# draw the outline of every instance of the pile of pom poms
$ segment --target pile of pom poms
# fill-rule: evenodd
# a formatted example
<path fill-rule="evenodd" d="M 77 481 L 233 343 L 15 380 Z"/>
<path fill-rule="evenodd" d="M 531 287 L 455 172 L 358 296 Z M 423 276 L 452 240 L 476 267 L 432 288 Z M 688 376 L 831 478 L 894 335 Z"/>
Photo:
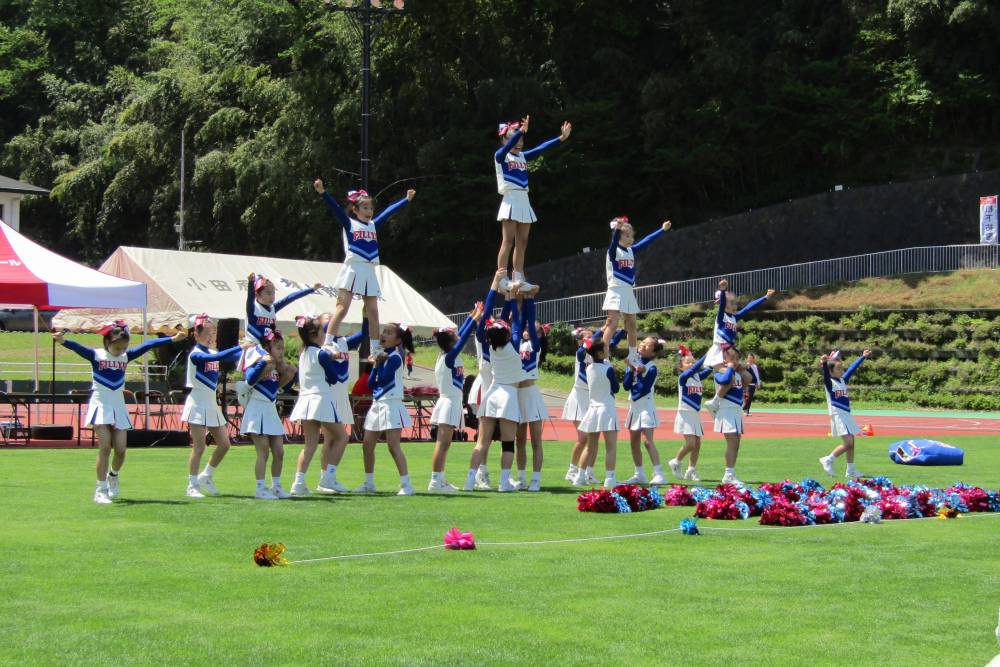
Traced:
<path fill-rule="evenodd" d="M 638 486 L 621 484 L 610 489 L 603 488 L 585 492 L 578 496 L 577 503 L 578 510 L 582 512 L 611 513 L 626 513 L 639 512 L 658 508 L 664 506 L 664 499 L 657 489 Z"/>
<path fill-rule="evenodd" d="M 285 545 L 280 543 L 265 543 L 257 547 L 253 556 L 253 560 L 258 566 L 265 567 L 283 566 L 288 564 L 287 560 L 283 555 L 286 549 Z"/>
<path fill-rule="evenodd" d="M 476 549 L 474 535 L 470 532 L 462 532 L 453 527 L 444 534 L 444 547 L 448 550 L 471 550 Z"/>
<path fill-rule="evenodd" d="M 713 489 L 675 485 L 663 490 L 663 502 L 668 506 L 694 506 L 697 518 L 731 520 L 758 517 L 761 525 L 796 526 L 860 521 L 874 524 L 888 520 L 932 517 L 955 518 L 968 512 L 1000 512 L 1000 493 L 960 483 L 941 489 L 917 485 L 896 486 L 885 476 L 844 483 L 837 483 L 826 489 L 818 480 L 807 478 L 800 483 L 787 480 L 777 483 L 765 483 L 756 488 L 720 485 Z M 584 494 L 580 497 L 579 508 L 584 510 Z M 586 511 L 617 511 L 612 508 Z"/>

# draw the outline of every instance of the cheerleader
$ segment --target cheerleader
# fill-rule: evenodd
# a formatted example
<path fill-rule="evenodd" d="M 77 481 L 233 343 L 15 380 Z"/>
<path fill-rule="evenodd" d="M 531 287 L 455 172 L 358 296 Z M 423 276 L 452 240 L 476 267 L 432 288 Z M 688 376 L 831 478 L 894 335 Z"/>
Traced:
<path fill-rule="evenodd" d="M 531 224 L 537 220 L 528 198 L 528 163 L 547 149 L 569 139 L 573 126 L 568 122 L 562 123 L 560 135 L 529 150 L 523 150 L 523 136 L 528 132 L 530 116 L 526 116 L 519 122 L 501 123 L 498 132 L 502 146 L 495 152 L 494 159 L 499 193 L 502 197 L 497 217 L 502 226 L 502 241 L 497 260 L 497 270 L 503 272 L 504 278 L 500 285 L 502 289 L 518 290 L 522 286 L 528 289 L 534 286 L 524 280 L 524 264 Z M 507 266 L 513 248 L 513 281 L 506 280 Z"/>
<path fill-rule="evenodd" d="M 400 477 L 399 496 L 413 496 L 414 490 L 409 479 L 407 461 L 400 445 L 402 429 L 412 426 L 412 421 L 402 401 L 404 380 L 403 376 L 404 352 L 414 350 L 411 330 L 405 325 L 391 322 L 383 330 L 379 340 L 381 352 L 371 360 L 376 365 L 369 378 L 369 386 L 373 394 L 373 402 L 364 422 L 363 454 L 365 474 L 365 482 L 355 489 L 355 493 L 373 493 L 377 490 L 374 482 L 375 448 L 380 434 L 384 433 L 388 448 L 396 464 Z"/>
<path fill-rule="evenodd" d="M 660 461 L 659 453 L 654 442 L 654 431 L 660 424 L 655 405 L 655 385 L 659 371 L 653 362 L 665 346 L 664 341 L 647 336 L 639 346 L 640 364 L 628 366 L 624 377 L 623 388 L 630 393 L 630 408 L 626 418 L 625 428 L 629 431 L 632 457 L 636 467 L 634 475 L 625 483 L 637 484 L 664 485 L 666 481 Z M 654 477 L 648 480 L 643 464 L 642 444 L 643 438 L 654 469 Z"/>
<path fill-rule="evenodd" d="M 464 414 L 462 402 L 462 394 L 464 386 L 464 364 L 460 353 L 472 332 L 483 317 L 484 303 L 478 302 L 457 333 L 452 329 L 440 329 L 433 335 L 440 349 L 435 366 L 435 377 L 439 395 L 429 422 L 437 428 L 436 444 L 432 459 L 432 476 L 427 490 L 432 493 L 454 493 L 459 490 L 445 479 L 445 466 L 446 458 L 455 430 L 463 428 Z"/>
<path fill-rule="evenodd" d="M 129 362 L 133 361 L 152 349 L 183 340 L 187 335 L 180 331 L 172 337 L 151 339 L 133 348 L 128 348 L 130 333 L 127 325 L 122 319 L 101 326 L 97 333 L 103 337 L 103 349 L 91 349 L 71 340 L 65 340 L 63 331 L 52 332 L 54 340 L 90 362 L 93 375 L 91 393 L 85 422 L 96 431 L 99 449 L 97 459 L 97 482 L 93 499 L 96 504 L 107 505 L 120 495 L 119 474 L 126 455 L 126 431 L 132 428 L 124 398 L 125 371 Z M 108 467 L 112 449 L 115 454 Z"/>
<path fill-rule="evenodd" d="M 738 337 L 738 321 L 775 294 L 775 290 L 769 289 L 765 295 L 749 303 L 741 309 L 737 310 L 738 303 L 735 294 L 729 290 L 729 281 L 723 278 L 719 283 L 717 298 L 718 306 L 713 340 L 713 344 L 706 355 L 705 365 L 717 373 L 725 368 L 725 346 L 736 346 Z M 713 414 L 722 405 L 723 395 L 729 390 L 728 386 L 717 386 L 715 394 L 711 400 L 705 402 L 706 409 Z M 741 375 L 743 384 L 749 384 L 751 377 L 745 370 Z"/>
<path fill-rule="evenodd" d="M 620 387 L 613 368 L 607 360 L 604 341 L 591 344 L 590 352 L 594 362 L 587 368 L 587 378 L 589 390 L 589 404 L 588 409 L 580 423 L 579 430 L 588 434 L 588 448 L 591 454 L 596 454 L 599 438 L 603 432 L 605 443 L 605 475 L 604 488 L 612 488 L 619 484 L 615 473 L 617 434 L 619 424 L 614 397 Z M 586 480 L 584 471 L 580 471 L 574 484 L 584 485 Z"/>
<path fill-rule="evenodd" d="M 736 477 L 735 470 L 743 429 L 742 413 L 743 389 L 742 367 L 738 348 L 731 346 L 724 348 L 725 358 L 724 370 L 715 373 L 714 379 L 717 386 L 725 386 L 729 388 L 723 396 L 722 404 L 716 411 L 714 417 L 714 431 L 723 434 L 726 441 L 725 470 L 721 483 L 742 486 L 742 482 Z"/>
<path fill-rule="evenodd" d="M 694 481 L 700 481 L 696 468 L 700 452 L 701 440 L 704 432 L 700 417 L 703 386 L 702 381 L 712 374 L 712 369 L 704 368 L 705 356 L 696 360 L 689 349 L 682 345 L 679 348 L 681 372 L 678 379 L 678 406 L 674 426 L 674 432 L 682 436 L 685 442 L 679 449 L 676 456 L 667 463 L 674 476 L 679 479 Z M 681 463 L 690 453 L 690 461 L 687 470 L 682 474 L 680 470 Z"/>
<path fill-rule="evenodd" d="M 311 287 L 294 292 L 275 302 L 276 293 L 274 284 L 264 276 L 250 273 L 247 280 L 248 284 L 246 307 L 246 337 L 255 344 L 260 345 L 263 340 L 263 334 L 268 330 L 276 330 L 276 313 L 297 300 L 316 292 L 322 285 L 318 283 Z"/>
<path fill-rule="evenodd" d="M 840 350 L 835 350 L 829 355 L 823 355 L 820 359 L 830 418 L 832 435 L 841 437 L 842 441 L 829 455 L 819 459 L 824 471 L 831 476 L 836 476 L 833 463 L 841 454 L 846 454 L 847 466 L 846 477 L 856 479 L 864 476 L 855 466 L 855 434 L 862 432 L 852 415 L 847 383 L 865 360 L 870 357 L 871 351 L 867 349 L 844 371 Z"/>
<path fill-rule="evenodd" d="M 214 483 L 214 472 L 228 452 L 231 444 L 228 436 L 226 419 L 220 407 L 216 391 L 220 373 L 220 364 L 227 362 L 236 363 L 243 352 L 239 345 L 222 351 L 215 350 L 217 327 L 215 321 L 204 313 L 191 317 L 191 331 L 195 344 L 188 356 L 186 372 L 186 385 L 189 389 L 180 420 L 188 424 L 192 442 L 192 449 L 189 459 L 189 473 L 186 497 L 203 498 L 205 493 L 218 496 L 218 491 Z M 200 461 L 206 449 L 208 432 L 212 434 L 215 450 L 204 470 L 199 474 Z"/>
<path fill-rule="evenodd" d="M 635 243 L 635 231 L 626 216 L 620 216 L 611 221 L 612 236 L 606 259 L 606 271 L 608 288 L 602 309 L 608 312 L 607 320 L 603 330 L 605 338 L 609 340 L 617 327 L 620 313 L 623 317 L 628 337 L 628 364 L 638 364 L 636 317 L 640 309 L 634 294 L 636 272 L 634 256 L 671 228 L 671 221 L 665 221 L 660 228 Z"/>
<path fill-rule="evenodd" d="M 267 329 L 263 332 L 261 344 L 247 351 L 244 358 L 245 391 L 250 392 L 246 397 L 240 433 L 251 437 L 256 451 L 255 473 L 256 481 L 256 498 L 262 500 L 284 499 L 292 497 L 281 485 L 284 449 L 283 444 L 285 433 L 282 421 L 274 404 L 279 390 L 293 380 L 296 374 L 296 368 L 284 360 L 285 344 L 280 331 Z M 271 463 L 272 486 L 268 488 L 265 484 L 265 475 L 269 454 L 273 457 Z"/>
<path fill-rule="evenodd" d="M 405 197 L 395 202 L 374 218 L 374 200 L 365 190 L 353 190 L 348 193 L 346 210 L 326 191 L 322 180 L 318 179 L 314 183 L 314 188 L 322 197 L 343 228 L 343 240 L 345 255 L 344 263 L 334 286 L 338 291 L 336 308 L 329 329 L 333 336 L 337 336 L 340 325 L 347 313 L 353 296 L 363 300 L 369 323 L 369 330 L 373 336 L 380 330 L 378 304 L 381 293 L 375 269 L 380 262 L 377 235 L 379 228 L 415 197 L 416 191 L 412 189 L 408 190 Z M 373 356 L 379 353 L 379 338 L 370 338 L 370 348 Z"/>
<path fill-rule="evenodd" d="M 518 397 L 520 417 L 516 437 L 516 460 L 518 467 L 518 476 L 514 484 L 518 490 L 525 488 L 533 492 L 540 491 L 540 478 L 543 461 L 543 445 L 542 440 L 543 420 L 548 418 L 548 411 L 539 387 L 537 386 L 539 355 L 542 349 L 535 317 L 535 296 L 538 291 L 538 286 L 532 286 L 526 293 L 523 305 L 523 315 L 520 319 L 522 338 L 519 348 L 525 378 L 518 386 Z M 530 484 L 526 481 L 526 447 L 530 430 L 533 458 L 533 472 Z"/>
<path fill-rule="evenodd" d="M 484 349 L 488 347 L 492 369 L 492 381 L 482 397 L 479 410 L 479 435 L 478 442 L 471 455 L 470 464 L 464 491 L 472 491 L 475 487 L 477 467 L 483 462 L 488 443 L 499 424 L 502 451 L 501 460 L 501 478 L 497 490 L 501 492 L 517 491 L 517 487 L 511 483 L 510 473 L 515 451 L 514 443 L 520 416 L 517 386 L 524 378 L 524 372 L 519 352 L 514 342 L 520 340 L 521 334 L 519 318 L 514 318 L 513 328 L 503 319 L 494 320 L 486 328 Z M 491 290 L 497 290 L 504 273 L 497 271 Z"/>
<path fill-rule="evenodd" d="M 317 448 L 321 430 L 324 437 L 324 446 L 321 458 L 323 469 L 321 480 L 317 490 L 326 493 L 346 490 L 336 482 L 335 472 L 348 441 L 345 425 L 353 423 L 353 413 L 346 391 L 335 391 L 334 386 L 342 385 L 341 376 L 346 375 L 348 362 L 346 353 L 337 352 L 333 347 L 321 346 L 324 341 L 322 337 L 330 318 L 326 316 L 319 318 L 300 316 L 295 319 L 302 346 L 299 358 L 298 380 L 299 394 L 290 416 L 291 420 L 302 424 L 304 446 L 298 457 L 295 478 L 290 493 L 294 496 L 309 496 L 310 492 L 305 480 L 306 473 Z M 367 334 L 367 320 L 360 331 L 342 343 L 348 349 L 356 349 Z"/>

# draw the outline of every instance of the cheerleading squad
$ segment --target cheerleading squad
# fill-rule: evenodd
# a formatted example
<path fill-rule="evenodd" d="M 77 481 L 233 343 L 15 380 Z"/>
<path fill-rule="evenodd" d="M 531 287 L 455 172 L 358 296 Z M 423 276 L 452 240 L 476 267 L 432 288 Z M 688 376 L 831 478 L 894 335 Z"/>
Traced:
<path fill-rule="evenodd" d="M 416 196 L 414 189 L 375 216 L 373 199 L 364 190 L 352 190 L 341 205 L 317 179 L 313 184 L 342 228 L 345 260 L 334 285 L 338 297 L 334 312 L 320 317 L 300 316 L 295 319 L 301 348 L 297 367 L 285 361 L 285 340 L 276 327 L 278 311 L 321 288 L 318 284 L 277 300 L 273 283 L 263 276 L 249 274 L 246 307 L 246 336 L 239 346 L 216 350 L 216 322 L 206 314 L 192 316 L 190 330 L 130 348 L 130 329 L 120 320 L 102 327 L 103 348 L 89 349 L 54 332 L 55 340 L 91 362 L 94 382 L 86 419 L 98 438 L 96 504 L 110 504 L 119 494 L 119 477 L 126 453 L 126 431 L 132 427 L 123 396 L 126 365 L 153 348 L 192 337 L 187 364 L 187 396 L 182 414 L 192 438 L 186 495 L 195 499 L 218 494 L 213 475 L 230 448 L 225 419 L 216 397 L 222 363 L 237 363 L 244 380 L 236 388 L 243 410 L 240 431 L 255 444 L 256 499 L 271 500 L 311 494 L 305 478 L 316 451 L 320 451 L 319 493 L 348 492 L 336 475 L 348 441 L 347 426 L 354 423 L 348 388 L 349 355 L 368 337 L 372 369 L 366 383 L 373 400 L 365 418 L 362 449 L 365 479 L 353 492 L 373 494 L 376 442 L 385 440 L 400 477 L 398 496 L 414 495 L 406 458 L 400 445 L 402 430 L 413 425 L 403 402 L 404 371 L 412 372 L 413 333 L 405 323 L 380 324 L 378 306 L 381 293 L 375 269 L 379 262 L 378 230 Z M 573 126 L 564 122 L 560 135 L 526 151 L 523 145 L 531 120 L 500 125 L 500 148 L 493 154 L 501 203 L 498 214 L 502 235 L 496 274 L 483 301 L 477 302 L 460 328 L 434 332 L 439 352 L 434 371 L 439 396 L 430 419 L 437 433 L 428 492 L 458 493 L 445 476 L 446 458 L 456 430 L 464 427 L 464 365 L 460 350 L 473 338 L 480 372 L 470 398 L 476 407 L 480 427 L 462 491 L 492 490 L 486 459 L 493 439 L 501 442 L 499 492 L 540 491 L 543 456 L 542 427 L 549 414 L 537 382 L 541 341 L 535 301 L 541 287 L 525 279 L 524 264 L 531 225 L 538 221 L 528 199 L 528 163 L 544 151 L 569 139 Z M 667 482 L 653 435 L 660 423 L 654 399 L 664 341 L 637 338 L 636 257 L 672 227 L 668 220 L 639 241 L 627 216 L 613 219 L 606 259 L 606 322 L 600 330 L 578 329 L 574 384 L 561 413 L 579 432 L 565 479 L 580 487 L 599 483 L 593 471 L 602 435 L 605 444 L 604 487 L 620 484 L 616 474 L 618 419 L 615 397 L 621 387 L 628 393 L 629 409 L 624 423 L 636 472 L 627 483 L 659 485 Z M 699 415 L 703 406 L 714 416 L 714 429 L 726 440 L 724 484 L 740 484 L 735 471 L 743 428 L 760 376 L 751 354 L 744 360 L 737 345 L 739 321 L 775 291 L 740 308 L 725 279 L 717 292 L 718 311 L 712 345 L 700 359 L 684 346 L 679 349 L 678 406 L 673 430 L 685 441 L 667 464 L 675 478 L 699 481 L 697 465 L 704 430 Z M 820 359 L 833 431 L 843 442 L 819 463 L 833 476 L 835 459 L 844 454 L 849 478 L 862 475 L 854 466 L 854 434 L 861 431 L 851 416 L 847 382 L 870 352 L 866 353 L 845 370 L 837 351 Z M 289 418 L 301 425 L 304 441 L 289 490 L 282 483 L 285 431 L 275 403 L 280 390 L 297 382 L 299 395 Z M 353 299 L 364 301 L 362 330 L 342 337 L 340 327 Z M 627 339 L 626 370 L 621 382 L 609 360 L 621 339 Z M 209 433 L 216 445 L 209 462 L 200 468 Z M 704 379 L 714 378 L 715 396 L 703 403 Z M 653 464 L 653 478 L 644 471 L 643 448 Z M 491 318 L 498 296 L 505 297 L 499 318 Z M 532 469 L 530 482 L 526 470 L 529 439 Z"/>

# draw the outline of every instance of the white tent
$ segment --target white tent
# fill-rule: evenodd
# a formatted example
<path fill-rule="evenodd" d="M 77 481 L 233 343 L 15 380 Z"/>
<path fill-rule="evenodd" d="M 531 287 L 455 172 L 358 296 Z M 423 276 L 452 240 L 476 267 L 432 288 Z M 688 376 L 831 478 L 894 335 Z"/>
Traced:
<path fill-rule="evenodd" d="M 320 292 L 297 301 L 278 313 L 278 327 L 286 332 L 293 329 L 296 315 L 332 312 L 336 302 L 336 290 L 329 286 L 335 281 L 341 267 L 339 263 L 130 247 L 120 247 L 101 266 L 101 272 L 145 283 L 148 289 L 148 315 L 150 327 L 155 330 L 187 324 L 189 315 L 204 312 L 216 318 L 238 318 L 245 322 L 247 278 L 251 272 L 268 277 L 275 283 L 278 299 L 296 290 L 319 283 L 325 286 Z M 376 269 L 383 295 L 379 308 L 381 322 L 402 322 L 414 327 L 418 334 L 427 335 L 437 328 L 452 326 L 451 321 L 390 269 L 381 265 Z M 85 309 L 61 311 L 54 320 L 54 326 L 71 329 L 88 329 L 106 319 L 108 315 Z M 361 301 L 354 301 L 345 320 L 346 328 L 355 328 L 361 325 Z M 139 325 L 139 313 L 122 312 L 118 315 Z"/>

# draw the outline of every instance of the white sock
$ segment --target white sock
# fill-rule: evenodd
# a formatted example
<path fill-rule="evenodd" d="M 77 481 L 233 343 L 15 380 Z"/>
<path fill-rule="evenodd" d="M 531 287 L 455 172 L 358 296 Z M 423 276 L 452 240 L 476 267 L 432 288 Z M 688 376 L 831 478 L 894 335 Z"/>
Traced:
<path fill-rule="evenodd" d="M 487 474 L 488 470 L 487 465 L 483 464 L 482 464 L 478 466 L 478 471 L 483 474 Z"/>
<path fill-rule="evenodd" d="M 729 467 L 725 468 L 725 475 L 730 475 L 735 476 L 735 473 L 734 468 L 730 468 Z"/>
<path fill-rule="evenodd" d="M 197 475 L 189 475 L 188 478 L 189 482 L 189 486 L 198 486 Z"/>
<path fill-rule="evenodd" d="M 676 458 L 672 458 L 668 463 L 671 467 L 680 465 L 681 461 Z"/>
<path fill-rule="evenodd" d="M 365 473 L 365 483 L 368 484 L 374 484 L 374 473 Z"/>
<path fill-rule="evenodd" d="M 577 465 L 570 463 L 568 473 L 571 474 L 575 474 L 578 472 L 579 468 Z"/>
<path fill-rule="evenodd" d="M 511 473 L 510 469 L 501 469 L 501 477 L 500 484 L 502 485 L 510 482 Z"/>
<path fill-rule="evenodd" d="M 432 472 L 432 481 L 436 481 L 443 482 L 444 480 L 444 476 L 443 472 Z"/>
<path fill-rule="evenodd" d="M 696 468 L 694 466 L 690 466 L 687 468 L 687 472 L 696 472 Z"/>
<path fill-rule="evenodd" d="M 584 471 L 586 475 L 591 476 L 593 476 L 593 467 L 587 466 Z"/>
<path fill-rule="evenodd" d="M 280 475 L 278 476 L 273 476 L 272 474 L 272 485 L 273 487 L 277 487 L 281 486 L 281 480 Z"/>
<path fill-rule="evenodd" d="M 518 271 L 514 271 L 513 273 L 513 277 L 514 281 L 523 281 L 524 277 L 523 273 Z"/>
<path fill-rule="evenodd" d="M 410 486 L 410 482 L 409 475 L 407 474 L 405 475 L 401 475 L 400 478 L 400 482 L 401 486 L 407 487 Z"/>
<path fill-rule="evenodd" d="M 540 477 L 541 473 L 539 472 L 533 472 L 531 480 L 533 481 L 531 482 L 540 482 Z"/>
<path fill-rule="evenodd" d="M 209 464 L 206 464 L 202 474 L 207 477 L 211 477 L 214 473 L 215 467 Z"/>
<path fill-rule="evenodd" d="M 518 469 L 517 476 L 518 480 L 522 482 L 526 481 L 526 471 L 523 469 Z"/>
<path fill-rule="evenodd" d="M 295 478 L 294 483 L 297 484 L 304 484 L 305 482 L 305 473 L 303 472 L 296 472 L 295 474 Z"/>
<path fill-rule="evenodd" d="M 606 470 L 606 480 L 612 480 L 616 479 L 616 475 L 615 470 Z"/>
<path fill-rule="evenodd" d="M 655 465 L 654 468 L 654 474 L 658 474 L 662 475 L 664 471 L 663 470 L 662 465 Z"/>
<path fill-rule="evenodd" d="M 97 488 L 102 491 L 107 492 L 109 488 L 108 483 L 106 480 L 104 481 L 98 481 L 97 484 Z"/>
<path fill-rule="evenodd" d="M 635 467 L 635 472 L 637 476 L 645 476 L 646 474 L 645 470 L 643 465 L 639 465 Z"/>
<path fill-rule="evenodd" d="M 335 475 L 336 471 L 336 466 L 332 464 L 328 464 L 326 467 L 326 474 L 330 476 L 331 476 Z"/>
<path fill-rule="evenodd" d="M 259 480 L 256 480 L 257 489 L 262 491 L 265 487 L 265 480 L 261 479 L 257 479 Z"/>
<path fill-rule="evenodd" d="M 476 476 L 476 470 L 471 468 L 470 468 L 467 474 L 467 484 L 474 484 Z"/>

